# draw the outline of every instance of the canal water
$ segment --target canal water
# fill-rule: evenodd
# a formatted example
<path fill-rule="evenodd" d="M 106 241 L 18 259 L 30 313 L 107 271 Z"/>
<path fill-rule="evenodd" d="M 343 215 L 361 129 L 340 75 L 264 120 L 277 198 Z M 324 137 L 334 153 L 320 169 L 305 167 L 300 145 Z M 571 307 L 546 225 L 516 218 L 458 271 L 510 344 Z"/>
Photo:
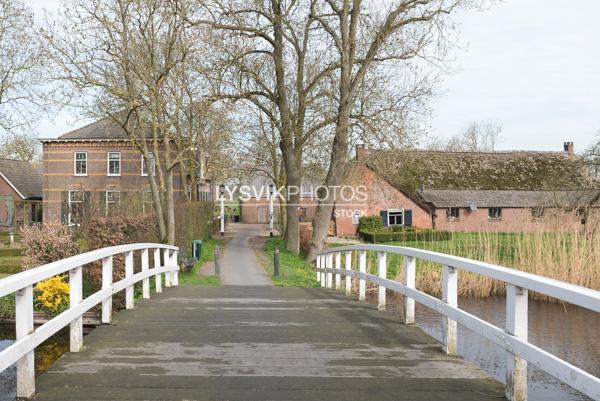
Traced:
<path fill-rule="evenodd" d="M 600 314 L 574 306 L 529 300 L 529 341 L 539 347 L 600 378 Z M 505 353 L 500 347 L 459 325 L 458 330 L 458 351 L 460 355 L 482 368 L 499 381 L 505 383 Z M 529 365 L 529 401 L 587 401 L 592 400 L 538 369 Z M 505 319 L 505 297 L 500 297 L 479 299 L 469 298 L 459 299 L 459 307 L 472 314 L 499 327 L 504 327 Z M 417 303 L 415 313 L 417 326 L 439 341 L 442 341 L 441 315 Z M 402 297 L 388 295 L 388 310 L 401 310 Z"/>
<path fill-rule="evenodd" d="M 600 376 L 600 314 L 572 306 L 529 300 L 529 339 L 532 343 L 596 376 Z M 501 382 L 505 381 L 505 353 L 497 346 L 459 325 L 458 334 L 458 350 L 460 355 L 479 366 Z M 590 399 L 539 370 L 529 366 L 529 401 L 589 401 Z M 500 327 L 504 327 L 505 315 L 505 298 L 489 298 L 481 299 L 465 298 L 459 300 L 459 306 L 468 312 Z M 45 370 L 69 348 L 68 327 L 45 342 L 36 349 L 36 370 L 38 374 Z M 441 341 L 441 315 L 417 304 L 416 311 L 417 325 L 433 337 Z M 0 401 L 13 401 L 15 396 L 15 371 L 14 367 L 0 374 Z M 13 325 L 6 326 L 0 325 L 0 351 L 15 341 Z M 401 297 L 388 295 L 388 310 L 397 311 L 401 310 Z"/>

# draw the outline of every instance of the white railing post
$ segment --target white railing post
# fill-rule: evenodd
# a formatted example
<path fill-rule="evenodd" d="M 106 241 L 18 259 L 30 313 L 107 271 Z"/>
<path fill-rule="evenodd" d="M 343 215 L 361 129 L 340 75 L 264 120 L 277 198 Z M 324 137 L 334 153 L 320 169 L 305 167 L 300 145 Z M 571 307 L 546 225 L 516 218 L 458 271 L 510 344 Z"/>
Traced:
<path fill-rule="evenodd" d="M 387 276 L 387 256 L 385 252 L 377 252 L 377 269 L 379 277 L 385 279 Z M 386 310 L 386 288 L 380 284 L 378 287 L 378 310 Z"/>
<path fill-rule="evenodd" d="M 316 263 L 316 279 L 319 283 L 320 281 L 320 272 L 319 270 L 321 266 L 321 256 L 319 255 L 317 255 L 315 263 Z"/>
<path fill-rule="evenodd" d="M 102 289 L 104 290 L 109 288 L 112 286 L 113 276 L 113 255 L 103 259 L 102 262 Z M 112 320 L 112 293 L 110 296 L 102 301 L 102 324 L 110 324 Z"/>
<path fill-rule="evenodd" d="M 173 263 L 177 268 L 177 270 L 173 272 L 173 284 L 174 286 L 178 286 L 178 276 L 179 270 L 178 257 L 178 253 L 177 251 L 173 251 L 172 253 Z"/>
<path fill-rule="evenodd" d="M 80 266 L 69 271 L 69 292 L 70 306 L 71 308 L 82 302 L 82 267 Z M 83 343 L 83 316 L 81 315 L 70 323 L 70 352 L 78 352 L 81 350 Z"/>
<path fill-rule="evenodd" d="M 365 274 L 366 272 L 366 266 L 367 262 L 366 255 L 366 251 L 362 250 L 360 250 L 358 255 L 359 257 L 359 272 Z M 366 281 L 364 278 L 360 278 L 359 281 L 359 301 L 364 301 L 366 298 Z"/>
<path fill-rule="evenodd" d="M 28 286 L 15 293 L 16 340 L 19 340 L 33 333 L 34 329 L 33 312 L 33 286 Z M 33 349 L 17 361 L 17 397 L 24 398 L 32 398 L 35 393 L 35 364 L 34 351 Z"/>
<path fill-rule="evenodd" d="M 326 274 L 325 272 L 321 272 L 321 287 L 326 287 Z M 320 255 L 321 263 L 321 268 L 324 269 L 326 268 L 326 258 L 325 254 L 321 254 L 323 255 Z"/>
<path fill-rule="evenodd" d="M 336 252 L 335 255 L 335 266 L 336 270 L 335 281 L 335 289 L 338 290 L 341 288 L 341 273 L 340 275 L 341 269 L 341 252 Z"/>
<path fill-rule="evenodd" d="M 165 266 L 169 266 L 171 261 L 170 260 L 170 250 L 166 249 L 164 249 L 164 254 L 163 252 Z M 165 287 L 171 287 L 171 273 L 166 271 L 164 275 L 165 279 Z"/>
<path fill-rule="evenodd" d="M 348 274 L 352 267 L 351 265 L 352 253 L 351 251 L 346 251 L 345 254 L 345 265 L 346 273 L 347 273 L 345 277 L 345 292 L 346 296 L 347 296 L 351 295 L 351 291 L 352 279 Z"/>
<path fill-rule="evenodd" d="M 442 295 L 442 301 L 451 306 L 456 307 L 457 305 L 457 292 L 458 276 L 457 271 L 454 267 L 443 265 L 442 270 L 442 284 L 443 288 Z M 451 355 L 457 355 L 457 322 L 445 316 L 442 317 L 443 325 L 443 349 L 446 354 Z"/>
<path fill-rule="evenodd" d="M 403 260 L 404 264 L 404 285 L 408 288 L 415 289 L 416 283 L 416 258 L 408 256 L 404 256 Z M 404 323 L 408 325 L 409 324 L 415 324 L 415 300 L 411 298 L 406 296 L 404 299 Z"/>
<path fill-rule="evenodd" d="M 524 289 L 511 284 L 507 284 L 506 291 L 506 332 L 510 335 L 514 336 L 526 341 L 528 340 L 528 290 Z M 507 361 L 506 370 L 506 396 L 509 401 L 527 401 L 527 396 L 528 381 L 527 372 L 527 361 L 514 355 L 508 350 L 506 356 Z"/>
<path fill-rule="evenodd" d="M 134 273 L 133 260 L 133 251 L 129 251 L 125 253 L 125 278 L 128 279 L 132 277 Z M 131 284 L 126 287 L 126 309 L 134 309 L 134 286 L 135 285 Z"/>
<path fill-rule="evenodd" d="M 327 274 L 326 280 L 326 284 L 327 288 L 332 288 L 333 284 L 333 275 L 331 271 L 328 271 Z M 328 269 L 333 268 L 333 253 L 327 253 L 327 267 Z"/>
<path fill-rule="evenodd" d="M 162 291 L 162 277 L 161 273 L 157 273 L 155 276 L 155 289 L 156 293 L 161 293 Z M 160 263 L 161 257 L 160 250 L 161 249 L 157 248 L 154 251 L 154 268 L 156 269 L 161 267 L 161 261 Z"/>
<path fill-rule="evenodd" d="M 141 252 L 141 271 L 144 272 L 149 270 L 149 258 L 148 249 L 143 249 Z M 149 278 L 145 278 L 144 280 L 143 278 L 143 298 L 145 299 L 149 299 L 150 297 L 150 280 Z"/>

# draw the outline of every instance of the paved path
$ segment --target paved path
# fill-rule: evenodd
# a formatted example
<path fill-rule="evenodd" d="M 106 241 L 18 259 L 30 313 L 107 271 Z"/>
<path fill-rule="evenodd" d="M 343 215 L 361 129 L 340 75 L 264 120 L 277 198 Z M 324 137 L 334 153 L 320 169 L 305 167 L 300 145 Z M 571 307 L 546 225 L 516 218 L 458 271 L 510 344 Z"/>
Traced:
<path fill-rule="evenodd" d="M 253 250 L 249 244 L 249 240 L 254 237 L 266 235 L 265 225 L 255 224 L 231 224 L 228 228 L 231 232 L 232 237 L 226 244 L 222 258 L 220 259 L 221 281 L 222 285 L 238 285 L 259 286 L 264 285 L 273 286 L 272 282 L 265 271 L 259 264 Z"/>
<path fill-rule="evenodd" d="M 402 325 L 395 314 L 378 311 L 371 305 L 352 300 L 330 290 L 244 286 L 203 287 L 187 286 L 167 289 L 150 300 L 140 302 L 135 309 L 117 313 L 115 326 L 101 326 L 84 338 L 84 351 L 65 354 L 52 368 L 37 379 L 38 400 L 315 400 L 342 401 L 365 400 L 444 400 L 448 401 L 495 400 L 502 398 L 503 388 L 480 370 L 464 360 L 445 356 L 436 342 L 417 328 Z"/>

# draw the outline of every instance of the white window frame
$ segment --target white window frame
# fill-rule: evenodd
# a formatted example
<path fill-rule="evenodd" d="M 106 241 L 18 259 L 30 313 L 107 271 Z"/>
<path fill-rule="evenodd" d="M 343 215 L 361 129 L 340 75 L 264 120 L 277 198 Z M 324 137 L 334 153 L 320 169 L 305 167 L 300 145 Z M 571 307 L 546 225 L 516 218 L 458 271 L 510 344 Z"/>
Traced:
<path fill-rule="evenodd" d="M 72 212 L 71 205 L 76 203 L 80 203 L 81 205 L 82 211 L 83 213 L 83 209 L 85 200 L 85 192 L 82 190 L 69 190 L 68 193 L 68 209 L 67 222 L 68 226 L 80 226 L 80 222 L 78 223 L 73 223 L 72 220 Z M 80 192 L 82 194 L 81 201 L 72 201 L 71 196 L 71 194 L 76 192 Z"/>
<path fill-rule="evenodd" d="M 143 153 L 141 156 L 141 170 L 140 175 L 143 176 L 148 176 L 148 170 L 145 166 L 145 159 Z M 156 173 L 156 168 L 155 157 L 153 152 L 149 152 L 149 158 L 150 158 L 155 161 L 152 164 L 152 173 L 155 177 Z M 143 171 L 146 170 L 145 172 Z"/>
<path fill-rule="evenodd" d="M 105 190 L 105 215 L 108 216 L 109 206 L 109 204 L 119 205 L 121 198 L 121 192 L 120 190 L 112 189 L 108 189 L 110 190 Z M 118 199 L 115 201 L 110 201 L 109 203 L 109 193 L 118 193 Z"/>
<path fill-rule="evenodd" d="M 352 214 L 352 224 L 357 225 L 359 224 L 359 221 L 362 214 L 361 211 L 357 210 L 354 210 Z"/>
<path fill-rule="evenodd" d="M 390 226 L 404 226 L 405 222 L 404 209 L 388 209 L 387 212 L 387 225 Z M 392 213 L 397 214 L 395 213 L 400 213 L 402 217 L 402 223 L 400 224 L 391 224 L 390 221 L 390 214 Z"/>
<path fill-rule="evenodd" d="M 107 176 L 121 176 L 121 170 L 122 166 L 121 159 L 121 152 L 117 151 L 110 151 L 108 152 L 107 153 Z M 110 165 L 111 161 L 110 156 L 112 154 L 117 154 L 118 156 L 118 168 L 119 172 L 117 173 L 111 173 L 110 170 Z"/>
<path fill-rule="evenodd" d="M 73 153 L 73 158 L 74 176 L 87 176 L 88 174 L 88 153 L 84 151 L 77 151 Z M 85 173 L 77 173 L 77 163 L 79 162 L 84 162 L 85 164 Z M 86 158 L 82 160 L 78 160 L 77 157 L 78 154 L 84 154 Z"/>

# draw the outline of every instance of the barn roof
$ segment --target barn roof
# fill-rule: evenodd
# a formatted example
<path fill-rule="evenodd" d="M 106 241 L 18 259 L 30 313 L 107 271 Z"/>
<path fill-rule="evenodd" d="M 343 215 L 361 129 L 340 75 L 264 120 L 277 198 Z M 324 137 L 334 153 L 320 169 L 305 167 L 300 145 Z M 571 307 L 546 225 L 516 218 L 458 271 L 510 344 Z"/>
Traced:
<path fill-rule="evenodd" d="M 460 207 L 494 207 L 517 208 L 540 207 L 574 207 L 594 205 L 600 204 L 600 190 L 591 189 L 585 190 L 557 191 L 499 190 L 429 190 L 425 189 L 419 193 L 422 199 L 437 208 Z"/>
<path fill-rule="evenodd" d="M 42 199 L 42 171 L 41 166 L 35 166 L 26 161 L 22 161 L 9 159 L 0 159 L 0 173 L 14 190 L 20 194 L 23 199 Z"/>
<path fill-rule="evenodd" d="M 399 189 L 408 192 L 416 193 L 418 189 L 457 190 L 461 189 L 476 190 L 524 190 L 537 191 L 570 190 L 595 187 L 594 182 L 587 166 L 581 157 L 564 152 L 509 151 L 501 152 L 460 152 L 413 150 L 379 150 L 370 152 L 366 159 L 366 164 L 379 175 Z"/>

